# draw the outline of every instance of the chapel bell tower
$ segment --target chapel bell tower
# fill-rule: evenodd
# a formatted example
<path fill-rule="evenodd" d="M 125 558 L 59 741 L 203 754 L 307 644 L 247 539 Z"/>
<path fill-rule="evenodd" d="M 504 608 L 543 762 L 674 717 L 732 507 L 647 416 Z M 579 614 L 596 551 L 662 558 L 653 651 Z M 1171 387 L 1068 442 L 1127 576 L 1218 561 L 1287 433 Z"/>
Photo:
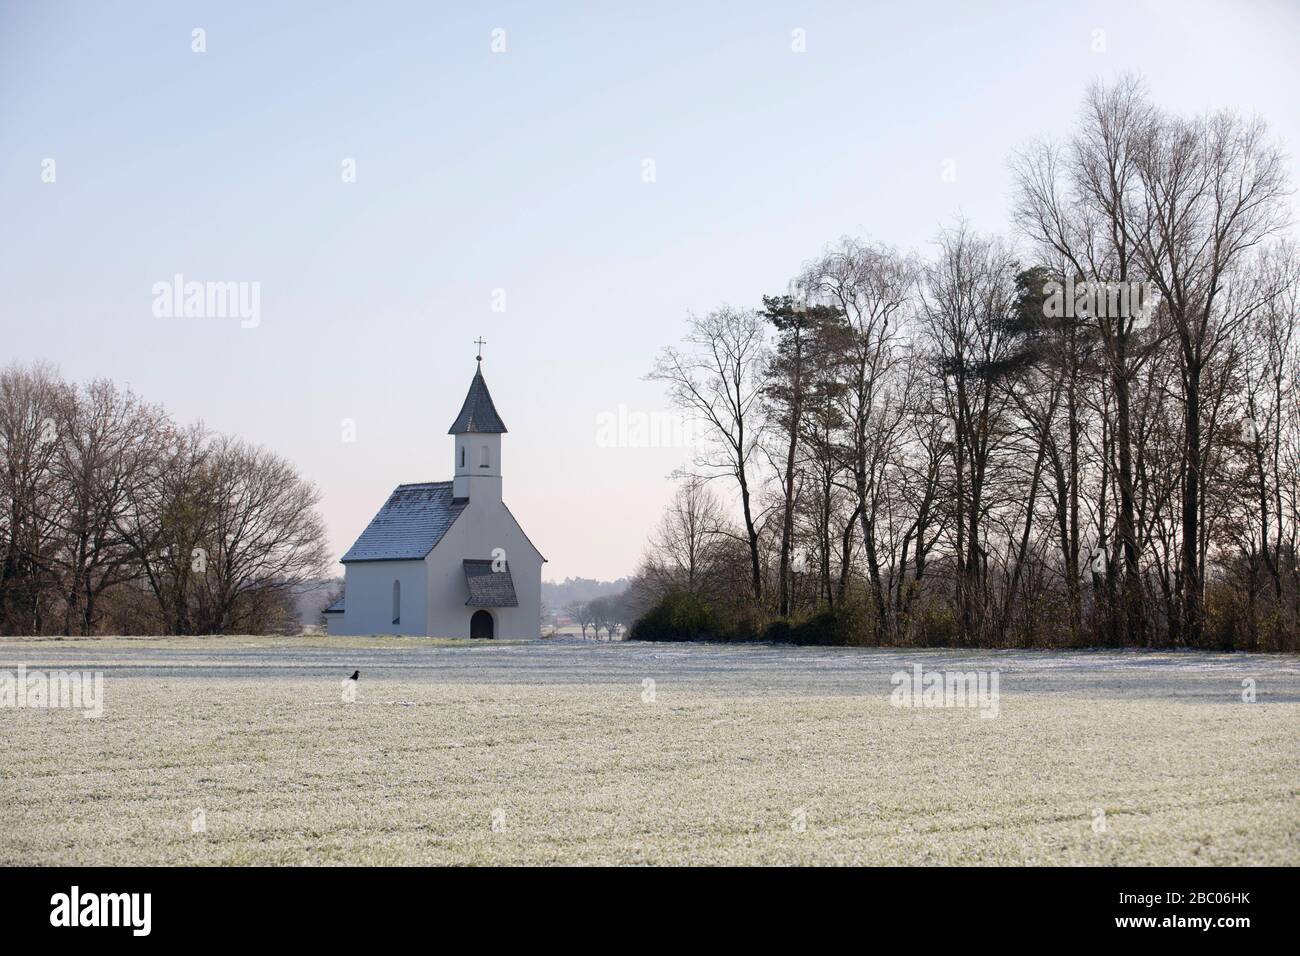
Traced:
<path fill-rule="evenodd" d="M 481 347 L 484 343 L 480 338 L 477 368 L 461 410 L 447 433 L 455 436 L 454 459 L 453 498 L 500 502 L 502 493 L 501 462 L 501 437 L 507 430 L 496 410 L 481 370 Z"/>

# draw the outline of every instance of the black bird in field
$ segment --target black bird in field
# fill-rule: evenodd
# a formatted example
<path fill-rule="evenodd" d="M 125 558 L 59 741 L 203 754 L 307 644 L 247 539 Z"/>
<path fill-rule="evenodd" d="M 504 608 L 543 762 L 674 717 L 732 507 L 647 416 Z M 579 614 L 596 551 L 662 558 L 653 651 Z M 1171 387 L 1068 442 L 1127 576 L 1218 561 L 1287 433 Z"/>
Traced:
<path fill-rule="evenodd" d="M 351 675 L 349 679 L 354 681 L 358 681 L 360 675 L 359 670 L 355 670 L 353 674 Z"/>

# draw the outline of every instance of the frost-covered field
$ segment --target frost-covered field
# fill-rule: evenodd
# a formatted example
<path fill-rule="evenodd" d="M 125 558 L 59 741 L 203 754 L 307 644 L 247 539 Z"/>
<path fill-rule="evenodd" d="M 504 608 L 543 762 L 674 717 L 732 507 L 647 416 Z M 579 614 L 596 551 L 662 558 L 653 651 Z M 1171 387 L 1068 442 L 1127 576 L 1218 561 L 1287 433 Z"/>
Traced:
<path fill-rule="evenodd" d="M 1300 660 L 1293 657 L 1006 652 L 978 653 L 753 647 L 548 644 L 492 645 L 392 639 L 358 648 L 358 639 L 178 639 L 0 643 L 0 670 L 91 668 L 105 673 L 104 714 L 95 721 L 61 710 L 0 709 L 0 864 L 343 863 L 1300 863 Z M 974 709 L 903 709 L 889 705 L 890 674 L 916 663 L 928 669 L 997 670 L 1001 682 L 999 717 L 983 720 Z M 338 681 L 358 666 L 363 673 L 355 703 L 344 702 Z M 1256 703 L 1241 701 L 1245 679 L 1255 681 Z"/>

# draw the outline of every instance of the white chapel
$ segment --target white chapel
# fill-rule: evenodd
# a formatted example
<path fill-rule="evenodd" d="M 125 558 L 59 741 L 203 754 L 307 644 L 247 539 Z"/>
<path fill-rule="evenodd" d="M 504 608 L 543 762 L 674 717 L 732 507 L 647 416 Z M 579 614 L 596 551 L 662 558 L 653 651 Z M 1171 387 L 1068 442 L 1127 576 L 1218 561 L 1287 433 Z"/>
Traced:
<path fill-rule="evenodd" d="M 341 560 L 345 569 L 344 596 L 324 610 L 329 633 L 349 635 L 390 634 L 485 638 L 537 638 L 540 627 L 541 568 L 545 560 L 502 500 L 502 435 L 508 432 L 495 407 L 482 372 L 482 353 L 463 406 L 448 432 L 454 437 L 454 477 L 449 481 L 399 485 Z"/>

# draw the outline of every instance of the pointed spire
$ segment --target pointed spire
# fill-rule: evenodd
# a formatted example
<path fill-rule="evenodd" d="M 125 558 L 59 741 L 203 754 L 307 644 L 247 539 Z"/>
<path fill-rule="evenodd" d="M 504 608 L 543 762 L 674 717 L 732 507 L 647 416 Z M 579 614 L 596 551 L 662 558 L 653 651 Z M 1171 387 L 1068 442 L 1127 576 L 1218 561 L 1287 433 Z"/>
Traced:
<path fill-rule="evenodd" d="M 481 370 L 481 355 L 479 364 L 460 412 L 447 434 L 484 433 L 506 434 L 507 429 L 496 410 Z"/>

